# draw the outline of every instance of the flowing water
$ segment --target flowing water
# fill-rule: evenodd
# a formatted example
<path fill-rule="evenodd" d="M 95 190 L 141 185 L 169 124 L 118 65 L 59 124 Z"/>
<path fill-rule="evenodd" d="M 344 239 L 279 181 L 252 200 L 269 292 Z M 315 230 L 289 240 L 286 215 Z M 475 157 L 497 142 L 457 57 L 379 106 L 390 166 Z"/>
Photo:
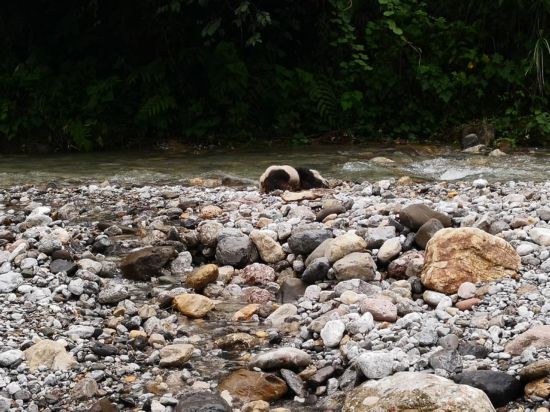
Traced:
<path fill-rule="evenodd" d="M 256 180 L 266 167 L 273 164 L 284 164 L 306 166 L 319 170 L 325 177 L 357 181 L 362 180 L 375 180 L 406 175 L 431 181 L 469 179 L 482 177 L 491 181 L 525 180 L 532 181 L 542 181 L 550 179 L 550 151 L 536 150 L 527 150 L 503 157 L 494 157 L 466 154 L 449 147 L 406 145 L 393 147 L 365 145 L 350 146 L 317 146 L 258 148 L 254 150 L 216 150 L 205 153 L 175 152 L 122 152 L 50 155 L 0 155 L 0 186 L 16 184 L 101 182 L 107 179 L 113 183 L 162 184 L 183 183 L 185 179 L 194 177 L 213 178 L 229 176 Z M 371 159 L 384 156 L 394 162 L 380 163 Z"/>

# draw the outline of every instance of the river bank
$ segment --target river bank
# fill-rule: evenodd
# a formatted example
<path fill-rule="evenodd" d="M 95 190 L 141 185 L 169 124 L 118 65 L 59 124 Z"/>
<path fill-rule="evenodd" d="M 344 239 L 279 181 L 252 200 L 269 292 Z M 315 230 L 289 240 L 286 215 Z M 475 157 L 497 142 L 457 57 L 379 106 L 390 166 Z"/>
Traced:
<path fill-rule="evenodd" d="M 221 411 L 375 410 L 402 402 L 451 402 L 449 410 L 493 410 L 494 406 L 516 411 L 543 411 L 550 406 L 548 374 L 550 270 L 550 183 L 546 182 L 489 182 L 485 180 L 429 183 L 404 178 L 357 183 L 340 182 L 330 189 L 298 195 L 280 194 L 260 195 L 254 186 L 220 187 L 169 185 L 142 186 L 111 184 L 12 186 L 0 189 L 0 306 L 2 311 L 0 361 L 0 410 L 115 410 L 187 411 L 207 403 Z M 437 272 L 437 255 L 459 253 L 475 271 L 463 270 L 458 278 Z M 429 393 L 430 379 L 437 379 L 438 394 Z M 405 209 L 418 202 L 426 205 L 426 210 Z M 458 245 L 457 250 L 446 250 L 446 245 Z M 460 237 L 438 240 L 442 235 Z M 466 395 L 457 401 L 457 391 Z"/>

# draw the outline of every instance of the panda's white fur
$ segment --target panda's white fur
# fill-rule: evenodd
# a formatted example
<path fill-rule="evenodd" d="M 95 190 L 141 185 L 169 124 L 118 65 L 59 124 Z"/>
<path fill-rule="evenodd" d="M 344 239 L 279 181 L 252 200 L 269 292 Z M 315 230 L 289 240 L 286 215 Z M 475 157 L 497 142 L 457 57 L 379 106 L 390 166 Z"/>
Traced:
<path fill-rule="evenodd" d="M 299 175 L 297 171 L 294 167 L 287 165 L 272 165 L 274 166 L 269 166 L 261 176 L 260 179 L 260 190 L 267 193 L 266 182 L 269 176 L 274 172 L 279 171 L 283 171 L 287 173 L 289 177 L 288 180 L 288 190 L 294 191 L 300 189 L 300 179 Z"/>

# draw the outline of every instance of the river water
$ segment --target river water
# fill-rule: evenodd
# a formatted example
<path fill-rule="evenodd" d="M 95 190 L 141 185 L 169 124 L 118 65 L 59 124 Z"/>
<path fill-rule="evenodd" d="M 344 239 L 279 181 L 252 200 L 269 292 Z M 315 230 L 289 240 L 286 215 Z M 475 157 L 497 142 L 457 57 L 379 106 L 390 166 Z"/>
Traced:
<path fill-rule="evenodd" d="M 216 150 L 205 153 L 175 152 L 130 152 L 84 153 L 53 155 L 0 155 L 0 186 L 53 182 L 60 183 L 102 182 L 108 179 L 111 183 L 164 184 L 179 184 L 192 177 L 215 178 L 226 176 L 256 179 L 267 166 L 274 164 L 287 164 L 315 168 L 327 177 L 354 181 L 375 180 L 406 175 L 430 181 L 484 178 L 490 181 L 526 180 L 531 181 L 544 181 L 550 179 L 550 151 L 526 149 L 504 157 L 493 157 L 461 153 L 457 148 L 419 145 L 386 146 L 359 145 L 355 146 L 314 146 L 257 148 L 253 150 Z M 394 163 L 381 163 L 371 160 L 377 157 L 389 158 Z"/>

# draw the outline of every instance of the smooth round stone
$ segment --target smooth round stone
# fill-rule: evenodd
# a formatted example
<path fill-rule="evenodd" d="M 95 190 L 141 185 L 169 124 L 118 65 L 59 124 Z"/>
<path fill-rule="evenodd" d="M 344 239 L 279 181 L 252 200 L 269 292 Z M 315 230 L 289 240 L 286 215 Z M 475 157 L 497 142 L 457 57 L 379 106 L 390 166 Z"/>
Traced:
<path fill-rule="evenodd" d="M 531 254 L 536 248 L 534 244 L 530 243 L 521 243 L 521 244 L 517 246 L 516 251 L 517 252 L 519 256 L 525 256 Z"/>
<path fill-rule="evenodd" d="M 331 320 L 327 322 L 321 331 L 320 334 L 324 344 L 327 347 L 333 347 L 337 346 L 340 342 L 342 338 L 345 331 L 345 323 L 338 319 L 336 320 Z"/>
<path fill-rule="evenodd" d="M 459 287 L 458 292 L 457 292 L 459 297 L 463 299 L 469 299 L 474 297 L 477 289 L 475 285 L 476 284 L 474 284 L 470 282 L 463 282 Z"/>
<path fill-rule="evenodd" d="M 442 293 L 429 290 L 426 290 L 423 294 L 423 300 L 431 306 L 437 306 L 441 301 L 442 300 L 447 297 L 446 295 Z"/>

